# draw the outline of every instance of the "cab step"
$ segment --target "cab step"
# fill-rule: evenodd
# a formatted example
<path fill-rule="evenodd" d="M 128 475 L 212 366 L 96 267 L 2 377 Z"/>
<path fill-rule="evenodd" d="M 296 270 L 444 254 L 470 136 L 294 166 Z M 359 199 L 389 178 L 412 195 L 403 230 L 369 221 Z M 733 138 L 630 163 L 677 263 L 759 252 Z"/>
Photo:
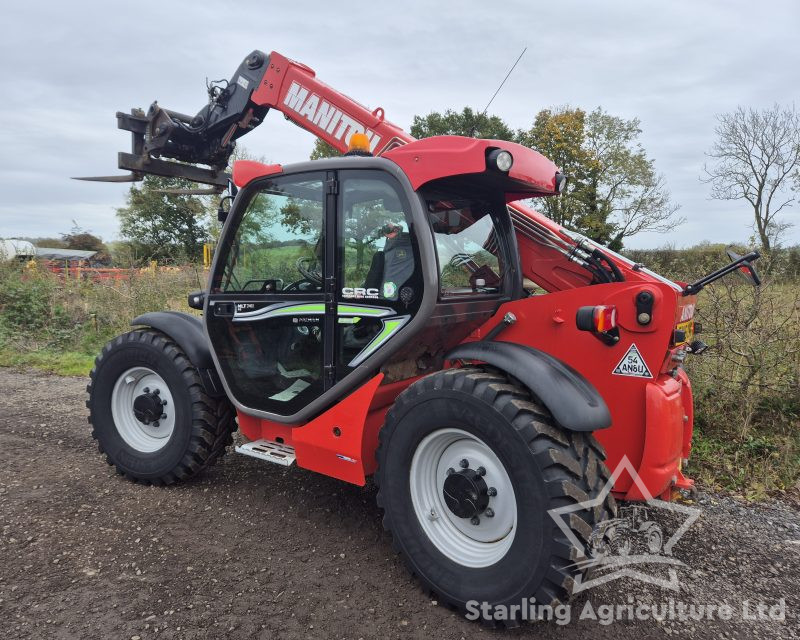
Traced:
<path fill-rule="evenodd" d="M 296 458 L 294 447 L 284 444 L 264 439 L 260 439 L 235 447 L 235 452 L 284 466 L 290 466 L 294 463 Z"/>

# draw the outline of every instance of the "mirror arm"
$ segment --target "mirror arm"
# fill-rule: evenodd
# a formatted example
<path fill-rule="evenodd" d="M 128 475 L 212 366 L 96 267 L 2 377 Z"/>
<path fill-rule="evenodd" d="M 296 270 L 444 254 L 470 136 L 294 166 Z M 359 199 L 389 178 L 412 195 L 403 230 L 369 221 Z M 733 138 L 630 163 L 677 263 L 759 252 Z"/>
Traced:
<path fill-rule="evenodd" d="M 759 252 L 754 251 L 740 257 L 729 264 L 701 278 L 693 283 L 687 284 L 681 293 L 683 296 L 694 295 L 703 289 L 707 285 L 744 266 L 750 267 L 750 262 L 760 258 Z"/>

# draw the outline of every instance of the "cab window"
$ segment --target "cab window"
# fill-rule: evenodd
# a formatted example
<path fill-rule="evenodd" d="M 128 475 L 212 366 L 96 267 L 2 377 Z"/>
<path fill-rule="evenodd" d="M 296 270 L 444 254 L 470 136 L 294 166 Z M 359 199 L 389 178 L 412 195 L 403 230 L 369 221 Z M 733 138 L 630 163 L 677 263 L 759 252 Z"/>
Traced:
<path fill-rule="evenodd" d="M 229 293 L 316 293 L 322 291 L 322 257 L 324 248 L 323 217 L 324 190 L 322 177 L 309 175 L 306 179 L 295 177 L 290 179 L 280 178 L 269 182 L 253 196 L 227 249 L 225 267 L 216 285 L 217 291 Z"/>
<path fill-rule="evenodd" d="M 466 295 L 496 294 L 501 292 L 505 267 L 503 254 L 496 229 L 496 206 L 489 202 L 476 198 L 441 197 L 444 194 L 431 194 L 426 200 L 428 215 L 434 236 L 439 268 L 440 296 L 444 298 Z"/>
<path fill-rule="evenodd" d="M 408 207 L 400 196 L 398 188 L 390 177 L 377 172 L 354 172 L 346 175 L 341 182 L 342 195 L 341 240 L 343 259 L 342 297 L 389 301 L 398 301 L 400 290 L 411 280 L 415 270 L 414 250 L 410 229 Z"/>

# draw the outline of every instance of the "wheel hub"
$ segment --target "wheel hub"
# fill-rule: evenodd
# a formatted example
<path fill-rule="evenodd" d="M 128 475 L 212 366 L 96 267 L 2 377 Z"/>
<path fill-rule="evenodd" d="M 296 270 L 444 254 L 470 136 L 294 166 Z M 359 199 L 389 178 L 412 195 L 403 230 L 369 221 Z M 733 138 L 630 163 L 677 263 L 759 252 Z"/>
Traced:
<path fill-rule="evenodd" d="M 435 547 L 446 556 L 463 566 L 484 567 L 495 563 L 506 554 L 515 537 L 517 518 L 516 500 L 511 480 L 502 462 L 488 445 L 474 435 L 458 428 L 446 427 L 429 433 L 417 446 L 409 471 L 409 487 L 418 523 Z"/>
<path fill-rule="evenodd" d="M 479 516 L 487 509 L 489 502 L 488 486 L 479 472 L 469 468 L 455 472 L 449 473 L 444 481 L 443 496 L 445 503 L 450 511 L 459 518 L 474 518 Z"/>
<path fill-rule="evenodd" d="M 142 453 L 152 453 L 164 447 L 170 441 L 176 425 L 177 408 L 168 384 L 158 373 L 146 367 L 137 366 L 129 369 L 120 375 L 115 384 L 111 394 L 111 411 L 113 421 L 119 435 L 127 445 Z"/>
<path fill-rule="evenodd" d="M 134 399 L 133 406 L 133 411 L 138 421 L 149 426 L 152 422 L 154 426 L 158 426 L 158 421 L 163 417 L 163 405 L 167 403 L 161 399 L 160 390 L 156 389 L 153 392 L 146 388 L 143 393 L 139 395 Z"/>

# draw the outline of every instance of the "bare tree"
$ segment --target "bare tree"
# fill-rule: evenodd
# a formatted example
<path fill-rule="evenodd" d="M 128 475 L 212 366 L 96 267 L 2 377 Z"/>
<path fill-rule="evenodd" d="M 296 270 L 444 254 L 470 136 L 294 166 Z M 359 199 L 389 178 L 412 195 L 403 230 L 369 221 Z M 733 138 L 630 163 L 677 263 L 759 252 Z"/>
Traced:
<path fill-rule="evenodd" d="M 712 197 L 723 200 L 746 200 L 753 208 L 755 230 L 765 251 L 769 251 L 779 240 L 780 235 L 791 224 L 779 219 L 781 210 L 791 206 L 795 199 L 789 185 L 793 175 L 800 167 L 800 116 L 793 105 L 784 108 L 776 104 L 772 107 L 761 111 L 740 107 L 731 113 L 719 115 L 716 129 L 717 140 L 708 155 L 714 162 L 705 165 L 706 181 L 710 183 Z"/>

